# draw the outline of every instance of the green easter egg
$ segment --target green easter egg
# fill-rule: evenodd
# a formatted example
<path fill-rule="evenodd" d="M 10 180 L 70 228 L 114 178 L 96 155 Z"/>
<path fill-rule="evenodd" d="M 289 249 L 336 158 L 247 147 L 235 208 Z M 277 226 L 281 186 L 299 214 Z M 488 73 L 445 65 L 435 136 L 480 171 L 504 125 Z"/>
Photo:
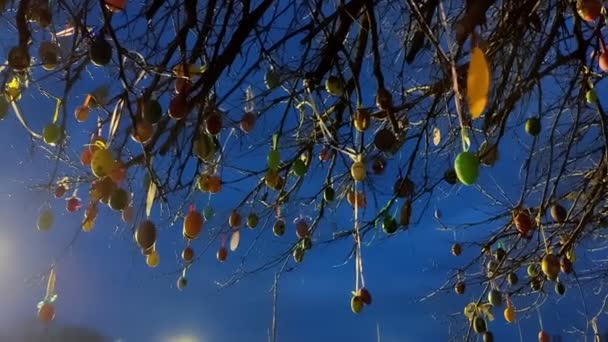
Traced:
<path fill-rule="evenodd" d="M 460 182 L 466 185 L 470 185 L 474 183 L 477 179 L 479 171 L 479 162 L 477 157 L 473 153 L 467 152 L 461 152 L 456 158 L 454 164 L 454 168 L 456 172 L 457 177 Z"/>

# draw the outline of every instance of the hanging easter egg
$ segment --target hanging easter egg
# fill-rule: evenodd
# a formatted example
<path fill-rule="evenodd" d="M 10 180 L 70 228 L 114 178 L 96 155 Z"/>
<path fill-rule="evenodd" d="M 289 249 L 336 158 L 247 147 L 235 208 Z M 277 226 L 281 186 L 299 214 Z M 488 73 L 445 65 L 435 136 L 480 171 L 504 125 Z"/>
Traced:
<path fill-rule="evenodd" d="M 151 124 L 155 124 L 159 122 L 162 117 L 163 111 L 161 105 L 158 100 L 154 99 L 149 99 L 144 103 L 143 110 L 143 119 L 147 122 Z"/>
<path fill-rule="evenodd" d="M 116 188 L 112 193 L 109 200 L 109 205 L 111 209 L 118 211 L 120 211 L 124 209 L 128 206 L 130 198 L 129 193 L 125 190 L 120 188 Z"/>
<path fill-rule="evenodd" d="M 52 123 L 44 127 L 42 136 L 45 143 L 49 144 L 49 145 L 53 146 L 59 143 L 62 139 L 64 135 L 63 130 L 59 125 Z"/>
<path fill-rule="evenodd" d="M 379 151 L 386 152 L 392 149 L 395 145 L 397 141 L 395 136 L 393 132 L 388 129 L 384 128 L 378 131 L 374 137 L 374 145 Z"/>
<path fill-rule="evenodd" d="M 248 228 L 252 229 L 256 228 L 259 222 L 259 218 L 257 214 L 253 213 L 251 213 L 247 216 L 247 220 L 246 223 Z"/>
<path fill-rule="evenodd" d="M 87 147 L 85 147 L 81 152 L 80 157 L 80 161 L 82 165 L 86 166 L 90 166 L 90 165 L 92 158 L 92 154 L 91 150 Z"/>
<path fill-rule="evenodd" d="M 215 145 L 212 137 L 206 134 L 201 134 L 194 142 L 193 148 L 193 152 L 195 156 L 202 160 L 206 160 L 208 161 L 212 159 L 215 153 Z"/>
<path fill-rule="evenodd" d="M 222 247 L 219 248 L 216 254 L 216 257 L 218 261 L 223 262 L 227 259 L 228 252 L 226 248 L 222 246 Z"/>
<path fill-rule="evenodd" d="M 134 126 L 131 132 L 131 136 L 133 140 L 141 144 L 144 144 L 149 141 L 152 137 L 154 133 L 154 128 L 152 124 L 147 121 L 143 119 L 136 119 Z"/>
<path fill-rule="evenodd" d="M 214 136 L 220 133 L 223 125 L 223 121 L 221 116 L 219 112 L 215 111 L 214 112 L 208 115 L 205 120 L 205 128 L 207 133 L 213 136 Z"/>
<path fill-rule="evenodd" d="M 98 211 L 97 205 L 95 203 L 91 203 L 86 207 L 85 212 L 84 219 L 81 225 L 82 230 L 85 232 L 90 232 L 93 228 Z"/>
<path fill-rule="evenodd" d="M 485 342 L 494 342 L 493 334 L 489 331 L 486 331 L 486 332 L 482 334 L 482 341 Z"/>
<path fill-rule="evenodd" d="M 210 186 L 210 179 L 211 175 L 209 173 L 205 172 L 198 177 L 197 184 L 197 186 L 201 192 L 209 192 Z"/>
<path fill-rule="evenodd" d="M 245 133 L 250 133 L 253 129 L 255 125 L 256 119 L 256 115 L 253 113 L 248 111 L 244 113 L 241 119 L 240 124 L 240 129 Z"/>
<path fill-rule="evenodd" d="M 67 190 L 66 186 L 62 184 L 59 184 L 55 189 L 54 193 L 54 197 L 56 198 L 60 198 L 63 197 Z"/>
<path fill-rule="evenodd" d="M 547 277 L 549 279 L 555 281 L 557 278 L 560 268 L 559 258 L 555 255 L 551 254 L 546 254 L 543 258 L 541 264 L 541 268 L 543 272 Z"/>
<path fill-rule="evenodd" d="M 88 106 L 82 105 L 80 106 L 79 106 L 75 109 L 74 114 L 75 117 L 78 122 L 84 122 L 88 119 L 90 111 L 90 109 Z"/>
<path fill-rule="evenodd" d="M 309 226 L 306 220 L 302 218 L 300 218 L 296 220 L 296 234 L 299 239 L 303 239 L 304 237 L 308 236 L 309 232 Z"/>
<path fill-rule="evenodd" d="M 279 190 L 282 188 L 283 182 L 283 181 L 281 177 L 276 170 L 271 169 L 269 168 L 264 177 L 265 184 L 270 188 L 275 190 Z"/>
<path fill-rule="evenodd" d="M 538 269 L 536 265 L 534 264 L 529 264 L 527 268 L 527 273 L 530 278 L 535 277 L 537 274 L 538 276 Z"/>
<path fill-rule="evenodd" d="M 233 210 L 230 215 L 228 220 L 229 226 L 233 228 L 237 228 L 240 226 L 241 222 L 241 216 L 238 212 L 237 210 Z"/>
<path fill-rule="evenodd" d="M 594 22 L 601 14 L 602 5 L 600 0 L 576 0 L 576 6 L 577 12 L 582 19 L 588 22 Z"/>
<path fill-rule="evenodd" d="M 510 306 L 508 307 L 507 307 L 503 313 L 503 314 L 505 317 L 505 321 L 511 323 L 515 322 L 515 309 L 512 309 L 514 308 Z"/>
<path fill-rule="evenodd" d="M 278 149 L 272 149 L 269 153 L 267 158 L 267 162 L 269 169 L 276 170 L 278 169 L 279 165 L 280 165 L 281 159 L 280 153 Z"/>
<path fill-rule="evenodd" d="M 358 208 L 365 208 L 367 203 L 365 194 L 362 192 L 357 192 L 349 191 L 347 195 L 347 201 L 350 205 L 354 207 L 356 203 Z"/>
<path fill-rule="evenodd" d="M 184 238 L 192 240 L 197 238 L 203 228 L 203 223 L 204 223 L 202 215 L 197 211 L 192 208 L 186 215 L 183 222 L 183 234 Z"/>
<path fill-rule="evenodd" d="M 394 234 L 397 230 L 398 227 L 397 222 L 394 217 L 390 216 L 391 215 L 386 215 L 383 220 L 382 227 L 383 231 L 387 234 L 390 235 Z"/>
<path fill-rule="evenodd" d="M 188 110 L 188 106 L 186 96 L 182 94 L 176 94 L 171 100 L 169 106 L 169 110 L 168 112 L 170 117 L 175 120 L 180 120 L 186 117 Z"/>
<path fill-rule="evenodd" d="M 194 251 L 191 247 L 187 246 L 182 251 L 181 256 L 185 263 L 186 261 L 187 263 L 192 261 L 194 257 Z"/>
<path fill-rule="evenodd" d="M 351 297 L 351 311 L 356 314 L 358 314 L 362 311 L 364 304 L 364 303 L 361 297 L 356 295 Z"/>
<path fill-rule="evenodd" d="M 465 290 L 465 283 L 460 281 L 456 283 L 454 287 L 454 290 L 456 294 L 460 295 L 464 294 Z"/>
<path fill-rule="evenodd" d="M 105 177 L 95 181 L 93 185 L 94 189 L 96 193 L 94 197 L 93 194 L 91 197 L 101 201 L 105 203 L 109 203 L 109 199 L 116 188 L 116 185 L 110 177 Z"/>
<path fill-rule="evenodd" d="M 352 177 L 355 181 L 360 182 L 364 181 L 366 177 L 366 169 L 365 164 L 360 160 L 356 160 L 351 166 L 350 172 Z"/>
<path fill-rule="evenodd" d="M 506 252 L 502 247 L 498 247 L 494 253 L 494 256 L 497 261 L 502 262 L 503 260 L 506 256 Z"/>
<path fill-rule="evenodd" d="M 538 335 L 538 341 L 541 342 L 550 342 L 550 339 L 549 335 L 545 332 L 544 331 L 540 331 Z"/>
<path fill-rule="evenodd" d="M 531 291 L 537 292 L 543 289 L 543 284 L 540 280 L 540 278 L 536 277 L 538 278 L 532 278 L 534 279 L 530 280 L 530 288 L 533 290 Z"/>
<path fill-rule="evenodd" d="M 454 162 L 454 167 L 458 180 L 465 185 L 470 185 L 474 183 L 477 179 L 479 170 L 479 162 L 477 158 L 474 154 L 467 151 L 462 151 L 464 152 L 459 153 Z"/>
<path fill-rule="evenodd" d="M 498 262 L 494 260 L 490 260 L 487 264 L 486 266 L 486 270 L 488 278 L 494 277 L 498 269 L 499 265 L 499 263 Z"/>
<path fill-rule="evenodd" d="M 324 200 L 327 202 L 332 202 L 335 198 L 335 192 L 333 188 L 328 186 L 328 187 L 325 188 L 323 196 L 324 196 Z"/>
<path fill-rule="evenodd" d="M 298 177 L 303 177 L 306 173 L 308 168 L 306 164 L 302 159 L 299 158 L 295 160 L 293 164 L 293 170 L 294 174 Z"/>
<path fill-rule="evenodd" d="M 204 219 L 208 221 L 212 219 L 213 218 L 215 213 L 214 212 L 213 208 L 210 206 L 206 206 L 203 210 L 203 215 Z"/>
<path fill-rule="evenodd" d="M 553 220 L 561 224 L 565 221 L 567 216 L 567 212 L 565 208 L 559 204 L 555 204 L 553 205 L 552 205 L 550 210 L 550 214 Z"/>
<path fill-rule="evenodd" d="M 356 295 L 359 296 L 365 305 L 371 305 L 372 301 L 372 297 L 370 291 L 366 288 L 361 288 L 357 291 Z"/>
<path fill-rule="evenodd" d="M 595 90 L 593 89 L 591 89 L 587 91 L 585 95 L 586 101 L 589 104 L 595 104 L 597 101 L 597 94 Z"/>
<path fill-rule="evenodd" d="M 564 284 L 558 281 L 559 282 L 556 282 L 554 290 L 555 290 L 556 294 L 562 296 L 565 294 L 566 288 Z"/>
<path fill-rule="evenodd" d="M 221 178 L 217 175 L 210 175 L 209 180 L 209 192 L 212 194 L 216 194 L 220 192 L 222 187 L 222 183 Z"/>
<path fill-rule="evenodd" d="M 8 56 L 8 63 L 10 67 L 16 71 L 23 71 L 30 66 L 30 56 L 26 46 L 17 46 L 10 49 Z"/>
<path fill-rule="evenodd" d="M 176 77 L 185 78 L 190 78 L 197 75 L 200 75 L 206 68 L 205 66 L 199 67 L 195 64 L 182 63 L 178 63 L 173 69 L 173 72 Z"/>
<path fill-rule="evenodd" d="M 192 85 L 192 81 L 191 80 L 187 78 L 180 77 L 175 79 L 175 83 L 174 85 L 176 94 L 186 95 L 188 94 L 190 90 Z"/>
<path fill-rule="evenodd" d="M 321 162 L 325 162 L 329 160 L 332 154 L 332 150 L 329 148 L 324 148 L 320 151 L 319 155 L 319 159 Z"/>
<path fill-rule="evenodd" d="M 48 41 L 44 41 L 40 43 L 38 51 L 40 60 L 44 69 L 49 71 L 54 70 L 59 62 L 59 47 L 55 44 Z"/>
<path fill-rule="evenodd" d="M 493 307 L 497 307 L 502 305 L 502 296 L 499 290 L 495 289 L 493 289 L 489 291 L 488 296 L 488 301 Z"/>
<path fill-rule="evenodd" d="M 55 310 L 53 304 L 48 302 L 44 302 L 43 304 L 39 306 L 38 311 L 38 319 L 43 322 L 47 323 L 53 320 L 55 316 Z"/>
<path fill-rule="evenodd" d="M 119 12 L 125 9 L 126 5 L 126 0 L 104 0 L 106 9 L 107 9 L 111 12 L 115 12 L 113 13 Z"/>
<path fill-rule="evenodd" d="M 389 111 L 393 109 L 392 95 L 384 88 L 383 89 L 382 87 L 377 90 L 376 97 L 375 96 L 376 105 L 380 110 L 385 111 Z"/>
<path fill-rule="evenodd" d="M 135 239 L 137 243 L 141 249 L 146 250 L 152 247 L 155 243 L 157 234 L 155 225 L 150 220 L 146 220 L 140 224 L 135 233 Z"/>
<path fill-rule="evenodd" d="M 488 95 L 490 90 L 491 74 L 490 66 L 483 50 L 477 46 L 473 46 L 471 49 L 471 58 L 468 67 L 466 82 L 466 98 L 468 109 L 472 119 L 476 119 L 480 117 L 484 110 L 488 101 Z"/>
<path fill-rule="evenodd" d="M 66 200 L 66 210 L 71 213 L 73 213 L 80 209 L 81 205 L 81 202 L 79 198 L 74 196 L 73 196 Z"/>
<path fill-rule="evenodd" d="M 22 77 L 14 76 L 8 80 L 5 85 L 3 95 L 7 100 L 11 102 L 15 102 L 19 101 L 22 97 L 22 92 L 25 90 L 27 83 L 24 84 L 21 80 Z"/>
<path fill-rule="evenodd" d="M 103 34 L 98 34 L 93 40 L 90 47 L 89 53 L 89 57 L 92 63 L 97 66 L 104 66 L 108 64 L 111 60 L 113 52 L 112 47 Z"/>
<path fill-rule="evenodd" d="M 100 148 L 93 152 L 91 163 L 91 169 L 94 175 L 99 178 L 102 178 L 111 174 L 116 166 L 114 158 L 110 150 L 104 148 Z"/>
<path fill-rule="evenodd" d="M 325 88 L 327 92 L 333 96 L 340 96 L 343 94 L 344 90 L 344 85 L 342 81 L 339 77 L 335 76 L 329 76 L 325 83 Z"/>
<path fill-rule="evenodd" d="M 532 136 L 536 136 L 540 133 L 541 129 L 541 123 L 540 118 L 536 117 L 532 117 L 532 118 L 527 119 L 525 123 L 525 130 L 528 134 Z"/>
<path fill-rule="evenodd" d="M 53 224 L 54 220 L 54 216 L 52 211 L 49 209 L 45 209 L 47 210 L 42 211 L 38 217 L 37 222 L 37 226 L 38 230 L 42 231 L 46 231 L 50 229 Z"/>
<path fill-rule="evenodd" d="M 355 112 L 352 119 L 354 127 L 360 132 L 363 132 L 369 128 L 370 122 L 370 115 L 369 110 L 365 109 L 366 108 L 359 107 Z"/>
<path fill-rule="evenodd" d="M 153 268 L 157 267 L 159 263 L 159 256 L 157 251 L 155 250 L 151 250 L 149 254 L 146 255 L 146 263 L 148 267 Z"/>
<path fill-rule="evenodd" d="M 560 259 L 560 271 L 566 274 L 568 274 L 572 273 L 573 269 L 572 263 L 566 256 L 562 256 Z"/>
<path fill-rule="evenodd" d="M 281 81 L 280 80 L 281 77 L 280 72 L 271 67 L 266 73 L 264 77 L 264 81 L 268 89 L 271 90 L 281 85 Z"/>
<path fill-rule="evenodd" d="M 278 237 L 283 236 L 285 232 L 286 226 L 284 221 L 285 220 L 279 219 L 274 223 L 273 228 L 273 234 Z"/>
<path fill-rule="evenodd" d="M 52 18 L 52 13 L 49 7 L 49 3 L 43 0 L 30 0 L 29 5 L 27 9 L 26 15 L 29 20 L 38 24 L 42 28 L 47 28 L 51 24 Z M 4 6 L 4 2 L 0 2 L 0 11 Z"/>
<path fill-rule="evenodd" d="M 527 236 L 528 232 L 532 229 L 532 220 L 531 220 L 529 215 L 526 211 L 522 210 L 517 212 L 514 216 L 513 221 L 516 227 L 516 228 L 522 236 Z"/>
<path fill-rule="evenodd" d="M 230 242 L 230 249 L 233 253 L 237 249 L 240 243 L 240 230 L 236 229 L 237 230 L 233 230 L 231 235 Z"/>
<path fill-rule="evenodd" d="M 183 276 L 180 276 L 177 281 L 177 283 L 176 285 L 179 291 L 180 289 L 180 291 L 184 290 L 187 285 L 187 278 Z"/>
<path fill-rule="evenodd" d="M 462 248 L 460 244 L 456 243 L 454 243 L 451 248 L 451 251 L 452 255 L 457 256 L 461 255 L 462 251 Z"/>
<path fill-rule="evenodd" d="M 283 187 L 285 184 L 285 179 L 279 175 L 276 171 L 272 171 L 271 169 L 268 169 L 268 173 L 267 171 L 265 176 L 270 178 L 265 178 L 266 185 L 270 188 L 276 191 L 280 191 Z"/>
<path fill-rule="evenodd" d="M 506 308 L 505 309 L 503 313 L 505 319 L 508 323 L 512 323 L 514 322 L 516 317 L 516 313 L 514 309 L 510 306 Z"/>
<path fill-rule="evenodd" d="M 487 330 L 486 322 L 485 321 L 482 317 L 478 316 L 476 317 L 475 317 L 472 323 L 473 325 L 473 329 L 476 333 L 481 334 L 486 332 Z"/>
<path fill-rule="evenodd" d="M 516 273 L 511 272 L 507 274 L 507 283 L 511 286 L 515 286 L 518 282 L 518 277 Z"/>
<path fill-rule="evenodd" d="M 305 251 L 301 246 L 298 246 L 293 250 L 292 255 L 293 257 L 295 262 L 297 263 L 301 263 L 302 262 L 304 257 Z"/>

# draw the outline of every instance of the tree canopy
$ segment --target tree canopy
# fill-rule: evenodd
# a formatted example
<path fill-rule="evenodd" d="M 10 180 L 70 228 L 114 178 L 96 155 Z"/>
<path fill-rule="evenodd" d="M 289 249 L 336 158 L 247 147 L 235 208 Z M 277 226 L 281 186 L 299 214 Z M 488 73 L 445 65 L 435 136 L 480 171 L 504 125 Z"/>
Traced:
<path fill-rule="evenodd" d="M 371 304 L 372 289 L 364 285 L 365 248 L 374 248 L 374 241 L 419 228 L 422 219 L 434 216 L 437 226 L 455 233 L 451 253 L 460 257 L 459 265 L 431 296 L 475 291 L 479 299 L 464 307 L 462 334 L 471 339 L 475 332 L 490 342 L 493 315 L 514 322 L 516 313 L 533 312 L 547 297 L 564 295 L 567 288 L 590 286 L 600 298 L 608 298 L 602 286 L 606 273 L 608 138 L 602 91 L 608 56 L 603 36 L 607 13 L 600 0 L 444 1 L 435 0 L 261 1 L 173 0 L 130 1 L 0 0 L 6 61 L 1 72 L 0 114 L 15 116 L 34 145 L 53 161 L 47 181 L 31 189 L 45 192 L 49 199 L 39 214 L 37 228 L 44 232 L 57 224 L 55 214 L 65 206 L 55 198 L 68 197 L 65 210 L 82 216 L 82 231 L 93 235 L 98 215 L 112 215 L 126 223 L 119 234 L 131 234 L 147 265 L 154 268 L 160 261 L 155 246 L 172 237 L 166 233 L 177 225 L 183 229 L 182 263 L 174 265 L 178 288 L 187 287 L 187 271 L 212 254 L 221 262 L 240 252 L 244 260 L 222 287 L 259 271 L 283 272 L 296 266 L 319 245 L 345 239 L 353 242 L 349 259 L 356 277 L 350 306 L 356 314 Z M 457 202 L 460 211 L 472 213 L 460 223 L 435 210 L 436 200 L 460 194 L 470 200 Z M 41 320 L 53 319 L 54 272 L 50 272 L 48 293 L 39 306 Z M 253 247 L 280 238 L 284 243 L 276 253 L 255 252 Z M 597 320 L 604 311 L 603 305 L 597 314 L 589 313 L 587 331 L 598 332 Z M 230 209 L 213 206 L 222 196 L 234 202 Z M 347 218 L 331 229 L 336 217 Z"/>

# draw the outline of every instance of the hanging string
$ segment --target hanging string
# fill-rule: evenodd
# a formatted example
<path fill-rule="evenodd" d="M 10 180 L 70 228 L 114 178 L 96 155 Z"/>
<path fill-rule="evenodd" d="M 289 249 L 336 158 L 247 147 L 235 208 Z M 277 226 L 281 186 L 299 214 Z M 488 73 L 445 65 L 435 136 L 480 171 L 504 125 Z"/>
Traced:
<path fill-rule="evenodd" d="M 541 222 L 541 216 L 540 209 L 539 211 L 536 218 L 535 219 L 537 224 L 538 224 L 542 239 L 544 243 L 546 255 L 547 254 L 551 253 L 550 252 L 549 246 L 547 242 L 547 240 L 543 226 L 543 225 Z"/>
<path fill-rule="evenodd" d="M 543 328 L 543 324 L 541 314 L 538 306 L 536 306 L 536 309 L 539 321 L 540 329 L 541 331 L 545 330 Z"/>
<path fill-rule="evenodd" d="M 359 261 L 360 257 L 360 242 L 359 233 L 358 210 L 358 183 L 355 179 L 354 184 L 354 224 L 355 236 L 354 234 L 356 248 L 355 249 L 355 265 L 356 271 L 355 278 L 356 276 L 355 283 L 355 291 L 359 289 L 360 272 L 361 272 L 360 268 L 361 264 Z"/>

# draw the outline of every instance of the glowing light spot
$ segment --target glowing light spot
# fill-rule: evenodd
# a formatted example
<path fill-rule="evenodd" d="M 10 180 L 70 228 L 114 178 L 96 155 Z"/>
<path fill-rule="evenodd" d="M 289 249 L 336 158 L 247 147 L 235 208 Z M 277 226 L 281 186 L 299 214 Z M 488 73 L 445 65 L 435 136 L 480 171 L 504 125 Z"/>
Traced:
<path fill-rule="evenodd" d="M 198 337 L 193 335 L 183 334 L 181 335 L 173 336 L 168 338 L 165 342 L 204 342 Z"/>

